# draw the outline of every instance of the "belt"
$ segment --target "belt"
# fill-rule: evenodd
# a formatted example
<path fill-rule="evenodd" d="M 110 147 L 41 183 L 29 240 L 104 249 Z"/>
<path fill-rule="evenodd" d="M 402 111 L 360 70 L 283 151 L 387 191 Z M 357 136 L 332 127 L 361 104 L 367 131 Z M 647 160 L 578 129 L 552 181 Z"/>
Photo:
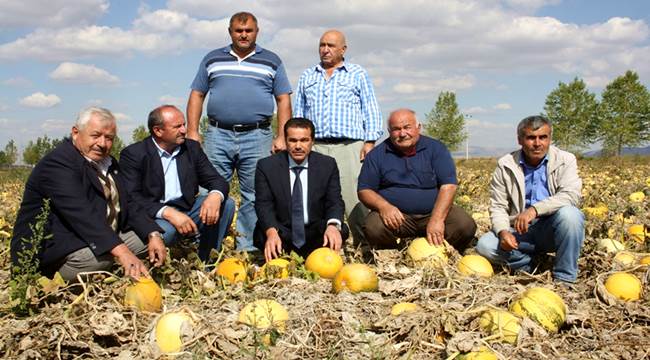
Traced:
<path fill-rule="evenodd" d="M 255 123 L 245 124 L 225 124 L 221 122 L 214 118 L 210 117 L 209 122 L 211 126 L 216 126 L 222 129 L 229 130 L 237 132 L 242 132 L 249 131 L 257 129 L 264 129 L 268 128 L 271 124 L 271 120 L 268 118 L 264 120 Z"/>
<path fill-rule="evenodd" d="M 319 143 L 330 144 L 338 144 L 348 142 L 350 142 L 359 141 L 355 139 L 345 138 L 335 137 L 337 138 L 331 137 L 327 137 L 329 138 L 319 138 L 315 139 L 315 142 Z"/>

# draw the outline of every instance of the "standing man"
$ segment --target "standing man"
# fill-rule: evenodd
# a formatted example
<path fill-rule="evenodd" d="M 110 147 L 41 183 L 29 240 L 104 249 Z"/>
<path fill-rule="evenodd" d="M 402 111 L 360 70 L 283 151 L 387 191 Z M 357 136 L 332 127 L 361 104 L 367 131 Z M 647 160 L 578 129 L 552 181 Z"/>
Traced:
<path fill-rule="evenodd" d="M 361 66 L 345 62 L 344 56 L 347 49 L 345 36 L 341 31 L 329 30 L 324 33 L 319 41 L 319 49 L 320 63 L 305 70 L 299 80 L 295 100 L 295 116 L 308 118 L 313 121 L 316 129 L 314 150 L 335 158 L 341 173 L 341 183 L 346 215 L 349 216 L 358 201 L 355 189 L 362 162 L 375 143 L 383 135 L 381 114 L 375 96 L 373 87 L 368 74 Z"/>
<path fill-rule="evenodd" d="M 336 251 L 340 251 L 343 241 L 349 236 L 349 230 L 343 222 L 344 205 L 342 200 L 338 169 L 334 158 L 311 151 L 314 141 L 314 125 L 310 120 L 302 118 L 292 118 L 285 125 L 284 132 L 287 150 L 263 159 L 258 162 L 255 181 L 257 198 L 255 205 L 259 220 L 255 233 L 256 244 L 264 248 L 264 253 L 267 261 L 279 256 L 283 250 L 287 252 L 294 251 L 305 257 L 316 248 L 327 246 Z"/>
<path fill-rule="evenodd" d="M 234 215 L 235 205 L 232 199 L 227 198 L 229 188 L 228 184 L 218 173 L 210 163 L 202 149 L 199 142 L 186 138 L 185 120 L 182 112 L 172 105 L 163 105 L 150 112 L 148 119 L 148 128 L 151 136 L 122 150 L 120 160 L 130 195 L 145 211 L 148 216 L 156 221 L 164 230 L 163 238 L 168 247 L 182 237 L 200 236 L 199 249 L 199 257 L 203 262 L 208 262 L 211 249 L 218 249 L 226 233 Z M 200 186 L 210 191 L 207 195 L 197 195 Z"/>
<path fill-rule="evenodd" d="M 29 177 L 14 228 L 14 234 L 11 243 L 11 258 L 14 266 L 23 266 L 22 250 L 34 245 L 39 246 L 38 257 L 38 268 L 43 275 L 51 277 L 58 271 L 65 280 L 74 280 L 78 273 L 110 269 L 115 261 L 123 267 L 125 275 L 137 278 L 148 275 L 148 269 L 138 257 L 148 256 L 150 262 L 155 266 L 162 265 L 166 256 L 166 250 L 160 233 L 161 229 L 150 218 L 141 216 L 141 208 L 129 199 L 118 163 L 109 155 L 116 135 L 116 122 L 112 113 L 104 108 L 90 107 L 80 113 L 71 131 L 71 138 L 65 140 L 38 162 Z M 44 199 L 50 199 L 50 210 L 44 230 L 51 235 L 37 244 L 30 244 L 26 239 L 33 237 L 33 227 L 42 209 Z M 146 245 L 141 239 L 147 239 Z"/>
<path fill-rule="evenodd" d="M 479 253 L 495 263 L 508 265 L 511 269 L 529 272 L 535 270 L 531 264 L 534 254 L 556 252 L 552 277 L 557 281 L 573 283 L 577 280 L 578 267 L 577 262 L 584 239 L 584 216 L 577 207 L 581 199 L 581 189 L 582 181 L 578 175 L 576 157 L 572 154 L 561 150 L 551 145 L 552 126 L 549 120 L 541 116 L 531 116 L 522 120 L 517 127 L 518 142 L 521 149 L 506 155 L 499 159 L 490 184 L 490 210 L 492 231 L 485 234 L 479 239 L 476 249 Z"/>
<path fill-rule="evenodd" d="M 192 84 L 187 109 L 188 130 L 187 137 L 199 141 L 199 123 L 206 94 L 210 93 L 207 109 L 210 125 L 206 133 L 205 148 L 208 158 L 221 175 L 229 182 L 235 169 L 239 180 L 241 199 L 236 228 L 239 233 L 237 240 L 237 251 L 253 251 L 257 250 L 253 245 L 253 231 L 256 221 L 254 205 L 255 198 L 254 177 L 257 160 L 269 154 L 284 149 L 284 140 L 281 130 L 286 122 L 291 116 L 291 88 L 282 62 L 277 55 L 256 45 L 256 38 L 259 30 L 255 16 L 247 12 L 238 12 L 231 17 L 229 28 L 232 44 L 208 53 L 201 62 L 195 78 Z M 275 104 L 277 104 L 278 136 L 273 140 L 271 121 Z"/>
<path fill-rule="evenodd" d="M 360 201 L 371 211 L 366 218 L 363 227 L 367 242 L 373 247 L 382 248 L 397 248 L 397 238 L 412 237 L 426 237 L 429 243 L 440 245 L 445 240 L 461 253 L 474 238 L 476 227 L 474 220 L 461 208 L 452 204 L 457 186 L 455 166 L 449 151 L 441 142 L 426 136 L 420 135 L 421 126 L 412 110 L 402 109 L 391 112 L 388 123 L 389 138 L 379 145 L 366 157 L 359 177 L 358 194 Z"/>

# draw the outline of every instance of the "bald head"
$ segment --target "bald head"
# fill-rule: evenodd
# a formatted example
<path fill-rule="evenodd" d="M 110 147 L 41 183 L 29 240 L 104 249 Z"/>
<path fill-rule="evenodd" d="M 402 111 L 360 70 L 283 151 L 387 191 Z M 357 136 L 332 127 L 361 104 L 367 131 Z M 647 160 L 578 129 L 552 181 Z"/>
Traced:
<path fill-rule="evenodd" d="M 388 121 L 388 128 L 390 140 L 394 146 L 396 148 L 403 153 L 408 153 L 414 149 L 420 137 L 420 125 L 417 120 L 415 112 L 413 110 L 402 108 L 404 109 L 398 109 L 391 112 Z"/>
<path fill-rule="evenodd" d="M 326 69 L 334 68 L 342 65 L 344 59 L 344 55 L 347 48 L 346 41 L 344 34 L 337 30 L 327 30 L 321 37 L 319 43 L 319 54 L 322 67 Z"/>

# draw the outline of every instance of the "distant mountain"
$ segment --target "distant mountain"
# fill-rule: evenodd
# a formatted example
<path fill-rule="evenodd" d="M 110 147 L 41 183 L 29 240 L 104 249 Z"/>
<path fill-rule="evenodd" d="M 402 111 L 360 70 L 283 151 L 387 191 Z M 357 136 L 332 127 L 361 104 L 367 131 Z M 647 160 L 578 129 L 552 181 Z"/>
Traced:
<path fill-rule="evenodd" d="M 622 155 L 650 155 L 650 144 L 649 146 L 638 148 L 640 147 L 634 147 L 630 148 L 628 147 L 624 147 L 622 151 Z M 601 155 L 602 150 L 592 150 L 594 151 L 585 152 L 583 155 L 587 157 L 596 157 Z"/>

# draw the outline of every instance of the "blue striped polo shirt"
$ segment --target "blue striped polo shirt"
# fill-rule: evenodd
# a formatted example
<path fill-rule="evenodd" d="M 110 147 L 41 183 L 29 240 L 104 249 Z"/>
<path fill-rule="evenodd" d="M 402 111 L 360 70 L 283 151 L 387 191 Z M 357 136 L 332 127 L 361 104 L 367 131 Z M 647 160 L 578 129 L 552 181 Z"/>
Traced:
<path fill-rule="evenodd" d="M 207 105 L 207 115 L 218 120 L 222 123 L 229 125 L 259 122 L 273 115 L 275 104 L 275 96 L 292 93 L 291 87 L 281 60 L 275 53 L 257 46 L 254 53 L 246 57 L 241 61 L 231 53 L 231 45 L 211 51 L 205 56 L 201 62 L 194 80 L 190 89 L 209 94 L 209 99 Z"/>

